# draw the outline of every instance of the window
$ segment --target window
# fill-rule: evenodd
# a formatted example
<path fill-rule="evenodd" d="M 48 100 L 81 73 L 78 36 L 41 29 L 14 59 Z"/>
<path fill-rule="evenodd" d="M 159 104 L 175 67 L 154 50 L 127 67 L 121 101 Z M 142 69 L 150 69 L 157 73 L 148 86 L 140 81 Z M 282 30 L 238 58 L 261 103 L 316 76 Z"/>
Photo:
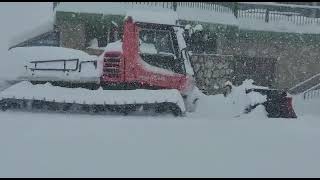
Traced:
<path fill-rule="evenodd" d="M 140 51 L 141 53 L 154 54 L 166 54 L 174 56 L 174 50 L 170 31 L 164 30 L 163 30 L 162 30 L 142 29 L 139 34 L 140 42 Z"/>
<path fill-rule="evenodd" d="M 139 33 L 140 53 L 142 60 L 149 64 L 149 65 L 168 70 L 177 73 L 184 74 L 185 72 L 183 61 L 181 58 L 177 58 L 176 54 L 178 50 L 174 49 L 174 45 L 173 41 L 172 36 L 173 31 L 162 29 L 146 29 L 142 28 Z"/>

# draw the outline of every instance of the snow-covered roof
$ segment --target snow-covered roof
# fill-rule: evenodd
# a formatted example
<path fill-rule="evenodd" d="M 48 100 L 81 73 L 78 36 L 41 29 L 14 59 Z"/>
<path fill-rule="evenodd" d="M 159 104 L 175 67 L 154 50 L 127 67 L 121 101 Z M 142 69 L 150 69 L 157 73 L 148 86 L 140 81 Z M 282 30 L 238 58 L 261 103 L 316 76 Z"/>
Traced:
<path fill-rule="evenodd" d="M 12 37 L 8 42 L 8 46 L 11 47 L 16 45 L 25 41 L 36 37 L 40 35 L 48 32 L 53 30 L 54 28 L 54 20 L 55 19 L 51 18 L 39 23 L 39 25 L 31 27 L 27 30 Z"/>
<path fill-rule="evenodd" d="M 142 10 L 144 11 L 138 10 L 131 10 L 127 12 L 126 16 L 130 16 L 132 17 L 134 21 L 139 22 L 152 23 L 161 24 L 176 25 L 176 23 L 178 19 L 178 15 L 176 12 L 170 11 L 164 12 L 166 13 L 159 11 L 154 11 Z"/>

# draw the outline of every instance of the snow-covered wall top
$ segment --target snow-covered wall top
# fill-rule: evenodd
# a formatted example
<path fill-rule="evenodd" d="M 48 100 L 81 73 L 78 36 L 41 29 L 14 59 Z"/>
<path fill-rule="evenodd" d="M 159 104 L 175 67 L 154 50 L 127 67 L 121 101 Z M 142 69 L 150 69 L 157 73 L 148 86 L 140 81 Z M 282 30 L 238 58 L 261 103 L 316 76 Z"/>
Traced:
<path fill-rule="evenodd" d="M 132 17 L 134 21 L 141 22 L 152 23 L 161 24 L 176 25 L 176 23 L 178 19 L 178 15 L 176 12 L 170 11 L 166 12 L 165 17 L 163 13 L 163 12 L 156 11 L 156 12 L 151 11 L 147 10 L 142 11 L 140 10 L 131 10 L 126 13 L 126 16 L 130 16 Z"/>
<path fill-rule="evenodd" d="M 179 19 L 184 20 L 196 21 L 201 22 L 212 23 L 230 25 L 238 25 L 238 22 L 236 18 L 232 12 L 231 11 L 219 12 L 214 11 L 210 10 L 206 10 L 198 8 L 183 7 L 179 7 L 177 10 L 178 16 L 179 14 Z"/>
<path fill-rule="evenodd" d="M 283 12 L 271 10 L 267 13 L 267 9 L 261 9 L 256 9 L 238 10 L 238 15 L 239 29 L 254 30 L 263 31 L 284 32 L 314 34 L 320 33 L 320 18 L 308 17 L 303 16 L 296 12 Z"/>
<path fill-rule="evenodd" d="M 296 13 L 275 11 L 273 10 L 269 12 L 269 17 L 267 18 L 265 9 L 256 9 L 238 10 L 238 18 L 236 18 L 232 9 L 214 4 L 206 4 L 206 7 L 194 7 L 188 6 L 179 1 L 176 11 L 179 20 L 194 21 L 201 23 L 210 23 L 237 26 L 241 29 L 250 30 L 299 33 L 308 33 L 315 34 L 320 33 L 320 18 L 311 18 L 302 16 Z M 166 21 L 170 21 L 170 23 L 175 23 L 173 19 L 168 18 L 167 14 L 173 13 L 173 7 L 169 2 L 149 3 L 144 2 L 140 3 L 130 2 L 72 2 L 63 2 L 56 7 L 55 11 L 66 12 L 72 12 L 95 13 L 115 15 L 127 15 L 127 12 L 133 10 L 139 12 L 139 17 L 143 17 L 158 23 L 163 23 Z M 247 2 L 241 2 L 240 5 L 250 4 L 257 5 L 267 5 L 277 7 L 300 8 L 310 8 L 317 9 L 317 6 L 293 5 L 287 5 L 268 2 L 263 3 Z M 143 14 L 146 10 L 158 13 L 164 15 L 155 20 L 150 16 Z"/>
<path fill-rule="evenodd" d="M 151 11 L 156 11 L 167 12 L 171 10 L 169 9 L 164 8 L 161 6 L 152 6 L 140 4 L 134 4 L 123 2 L 72 2 L 64 2 L 60 4 L 56 7 L 55 11 L 66 12 L 72 12 L 93 13 L 105 14 L 120 15 L 126 15 L 127 11 L 130 10 L 137 10 L 142 9 L 146 10 L 147 9 Z"/>
<path fill-rule="evenodd" d="M 128 11 L 134 10 L 138 11 L 145 10 L 162 13 L 161 20 L 166 19 L 167 13 L 171 14 L 173 11 L 170 7 L 166 7 L 166 2 L 155 2 L 149 5 L 145 4 L 141 4 L 125 2 L 89 2 L 91 3 L 85 2 L 63 2 L 56 7 L 55 11 L 66 12 L 71 12 L 94 13 L 116 15 L 126 15 Z M 219 6 L 224 11 L 218 12 L 210 10 L 205 10 L 196 7 L 192 8 L 182 6 L 177 8 L 177 12 L 179 20 L 187 20 L 203 22 L 222 24 L 229 24 L 233 25 L 237 24 L 236 18 L 233 15 L 231 10 L 225 7 Z M 213 6 L 218 6 L 217 4 Z"/>
<path fill-rule="evenodd" d="M 51 18 L 44 21 L 37 26 L 32 27 L 28 28 L 25 32 L 17 34 L 10 39 L 9 38 L 8 45 L 10 47 L 11 47 L 25 41 L 40 35 L 53 30 L 54 26 L 54 20 L 55 19 Z"/>
<path fill-rule="evenodd" d="M 240 17 L 238 19 L 239 24 L 239 28 L 245 30 L 265 31 L 278 32 L 298 33 L 311 34 L 319 34 L 320 32 L 320 24 L 316 23 L 304 24 L 298 24 L 294 23 L 291 21 L 286 20 L 286 17 L 284 17 L 278 16 L 277 19 L 270 19 L 269 23 L 264 21 L 266 20 L 258 18 Z M 304 18 L 306 19 L 315 19 L 313 18 Z M 311 20 L 309 21 L 312 22 Z"/>
<path fill-rule="evenodd" d="M 311 8 L 320 9 L 320 6 L 314 6 L 304 5 L 288 4 L 283 4 L 272 2 L 238 2 L 241 4 L 246 4 L 261 5 L 266 5 L 277 6 L 284 7 L 299 8 Z"/>

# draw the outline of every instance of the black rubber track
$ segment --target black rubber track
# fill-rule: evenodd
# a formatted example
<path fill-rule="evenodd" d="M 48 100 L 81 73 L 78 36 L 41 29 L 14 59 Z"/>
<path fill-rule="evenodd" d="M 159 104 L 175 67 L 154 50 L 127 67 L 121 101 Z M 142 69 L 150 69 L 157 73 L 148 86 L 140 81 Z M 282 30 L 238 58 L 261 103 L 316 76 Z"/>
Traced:
<path fill-rule="evenodd" d="M 68 103 L 64 103 L 51 101 L 39 100 L 17 99 L 10 98 L 8 99 L 4 99 L 0 100 L 0 109 L 3 111 L 14 109 L 15 110 L 23 110 L 32 111 L 37 110 L 44 111 L 65 112 L 76 113 L 78 112 L 83 113 L 98 114 L 111 112 L 114 113 L 119 113 L 124 115 L 128 115 L 131 113 L 139 111 L 152 111 L 156 113 L 156 114 L 171 113 L 175 116 L 184 116 L 180 108 L 176 103 L 166 102 L 161 103 L 135 104 L 116 105 L 116 104 L 112 105 L 104 104 L 106 105 L 100 104 L 97 105 L 93 104 L 86 104 Z"/>

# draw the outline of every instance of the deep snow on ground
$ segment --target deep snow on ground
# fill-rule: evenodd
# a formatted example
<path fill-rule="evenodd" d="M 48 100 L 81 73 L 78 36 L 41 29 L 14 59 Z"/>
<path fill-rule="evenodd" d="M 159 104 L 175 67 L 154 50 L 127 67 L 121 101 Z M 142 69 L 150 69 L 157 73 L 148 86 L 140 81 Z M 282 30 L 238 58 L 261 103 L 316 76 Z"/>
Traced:
<path fill-rule="evenodd" d="M 186 117 L 175 118 L 171 115 L 157 116 L 114 116 L 43 113 L 11 112 L 0 112 L 0 177 L 7 177 L 319 177 L 320 158 L 319 154 L 320 148 L 318 141 L 320 137 L 320 124 L 317 117 L 305 116 L 298 119 L 271 119 L 251 117 L 229 118 L 225 119 L 216 115 L 214 111 L 204 117 L 202 111 L 209 111 L 213 109 L 220 109 L 218 105 L 200 110 L 200 113 L 190 114 Z"/>
<path fill-rule="evenodd" d="M 221 95 L 211 96 L 201 95 L 199 107 L 196 113 L 188 113 L 186 117 L 174 117 L 168 114 L 155 116 L 133 115 L 126 116 L 118 115 L 105 115 L 32 112 L 20 112 L 14 111 L 0 112 L 0 177 L 319 177 L 320 158 L 319 154 L 320 148 L 318 141 L 320 137 L 320 125 L 318 116 L 300 113 L 299 119 L 267 119 L 264 113 L 264 109 L 260 107 L 251 114 L 234 117 L 241 109 L 241 105 L 246 103 L 244 97 L 239 96 L 244 87 L 238 87 L 227 98 Z"/>

